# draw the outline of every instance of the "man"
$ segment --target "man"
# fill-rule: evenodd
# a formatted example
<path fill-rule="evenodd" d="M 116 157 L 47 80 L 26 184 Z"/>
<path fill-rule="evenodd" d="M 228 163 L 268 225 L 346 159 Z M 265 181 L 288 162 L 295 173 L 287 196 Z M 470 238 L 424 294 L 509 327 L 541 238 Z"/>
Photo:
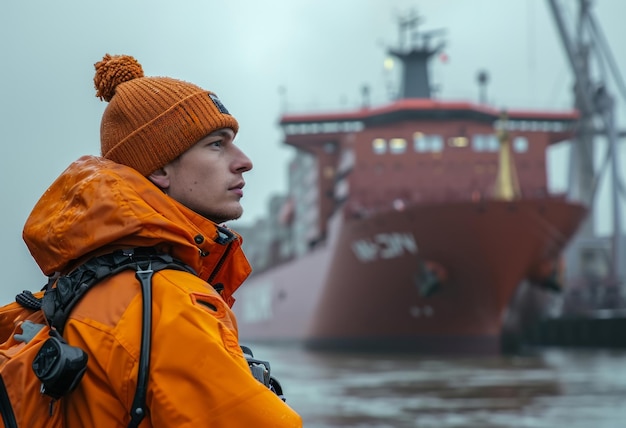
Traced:
<path fill-rule="evenodd" d="M 141 427 L 301 427 L 301 418 L 276 395 L 252 376 L 238 343 L 236 319 L 230 309 L 234 301 L 232 295 L 250 273 L 250 267 L 241 249 L 241 238 L 222 223 L 240 217 L 244 183 L 243 174 L 253 168 L 250 159 L 233 143 L 239 125 L 215 94 L 190 83 L 165 77 L 145 77 L 140 64 L 131 56 L 106 56 L 96 64 L 95 83 L 98 97 L 109 102 L 101 120 L 101 157 L 84 156 L 69 166 L 42 196 L 26 222 L 22 236 L 44 274 L 67 273 L 90 258 L 122 249 L 147 248 L 169 254 L 192 268 L 196 274 L 175 270 L 159 270 L 152 279 L 152 338 L 146 400 L 148 410 Z M 137 384 L 141 337 L 142 292 L 133 271 L 125 271 L 102 281 L 82 297 L 65 325 L 64 335 L 70 344 L 82 348 L 88 355 L 88 369 L 77 388 L 61 404 L 68 427 L 128 427 L 133 398 Z"/>

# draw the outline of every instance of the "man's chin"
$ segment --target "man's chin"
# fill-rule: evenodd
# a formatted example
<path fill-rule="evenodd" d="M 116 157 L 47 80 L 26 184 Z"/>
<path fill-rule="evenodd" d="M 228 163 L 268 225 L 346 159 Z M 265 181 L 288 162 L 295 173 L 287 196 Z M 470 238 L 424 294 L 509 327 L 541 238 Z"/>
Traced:
<path fill-rule="evenodd" d="M 205 217 L 214 222 L 220 224 L 230 221 L 237 220 L 242 216 L 243 212 L 243 208 L 240 208 L 236 210 L 234 209 L 228 212 L 215 213 L 211 213 Z"/>

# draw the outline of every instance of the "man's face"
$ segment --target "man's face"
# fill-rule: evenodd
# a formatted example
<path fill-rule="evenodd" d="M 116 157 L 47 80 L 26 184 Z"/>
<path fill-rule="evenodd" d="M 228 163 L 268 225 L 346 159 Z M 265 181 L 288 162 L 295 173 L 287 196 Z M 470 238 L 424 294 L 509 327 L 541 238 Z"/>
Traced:
<path fill-rule="evenodd" d="M 252 162 L 233 142 L 235 136 L 233 131 L 227 127 L 214 132 L 199 141 L 179 157 L 149 177 L 162 188 L 169 196 L 208 219 L 218 223 L 239 218 L 244 212 L 239 200 L 243 197 L 243 189 L 245 182 L 242 174 L 252 169 Z"/>

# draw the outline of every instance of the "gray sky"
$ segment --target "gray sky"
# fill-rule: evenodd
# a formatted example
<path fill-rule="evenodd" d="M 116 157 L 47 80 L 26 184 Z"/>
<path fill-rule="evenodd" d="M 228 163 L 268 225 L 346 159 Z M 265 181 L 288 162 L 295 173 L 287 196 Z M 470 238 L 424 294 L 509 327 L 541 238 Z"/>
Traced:
<path fill-rule="evenodd" d="M 358 105 L 361 85 L 370 84 L 373 103 L 387 102 L 387 85 L 396 83 L 395 76 L 384 73 L 385 46 L 398 42 L 395 16 L 414 8 L 425 17 L 424 29 L 446 28 L 448 62 L 433 63 L 433 82 L 441 87 L 440 98 L 477 100 L 476 73 L 483 68 L 490 72 L 488 100 L 498 107 L 564 109 L 571 107 L 570 89 L 572 78 L 545 0 L 231 0 L 227 1 L 201 0 L 164 1 L 160 0 L 111 0 L 104 2 L 77 0 L 22 0 L 3 2 L 0 12 L 0 54 L 2 59 L 0 101 L 2 200 L 6 208 L 1 222 L 2 256 L 5 267 L 0 302 L 8 301 L 20 289 L 38 289 L 45 281 L 21 239 L 22 225 L 38 198 L 68 164 L 83 154 L 99 153 L 99 120 L 106 104 L 96 99 L 93 84 L 93 65 L 106 53 L 135 55 L 149 76 L 164 75 L 189 81 L 216 92 L 242 126 L 237 141 L 253 160 L 256 168 L 247 175 L 242 223 L 250 222 L 265 213 L 268 195 L 285 190 L 286 164 L 291 152 L 282 147 L 277 123 L 282 105 L 278 87 L 286 87 L 286 105 L 290 111 L 349 108 Z M 626 53 L 620 45 L 625 35 L 626 2 L 622 0 L 596 0 L 594 9 L 622 70 L 626 68 Z M 556 188 L 565 188 L 564 149 L 558 148 L 552 156 L 555 165 L 552 181 Z"/>

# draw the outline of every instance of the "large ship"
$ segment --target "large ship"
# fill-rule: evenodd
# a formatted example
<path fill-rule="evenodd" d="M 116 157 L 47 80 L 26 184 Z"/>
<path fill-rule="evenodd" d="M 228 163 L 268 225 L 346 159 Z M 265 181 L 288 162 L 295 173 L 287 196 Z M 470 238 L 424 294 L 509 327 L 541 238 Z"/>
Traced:
<path fill-rule="evenodd" d="M 585 207 L 547 189 L 546 149 L 552 144 L 571 138 L 580 113 L 576 111 L 503 110 L 482 102 L 438 100 L 432 96 L 428 62 L 443 49 L 444 43 L 433 44 L 433 34 L 417 32 L 418 19 L 412 17 L 399 22 L 404 35 L 410 41 L 387 51 L 402 64 L 402 80 L 397 98 L 382 106 L 369 105 L 366 87 L 363 91 L 363 105 L 353 110 L 332 112 L 286 113 L 280 118 L 285 143 L 296 150 L 289 167 L 288 193 L 271 199 L 268 217 L 253 225 L 239 228 L 254 273 L 235 295 L 241 342 L 298 343 L 314 349 L 407 349 L 428 352 L 498 353 L 502 350 L 504 322 L 519 287 L 542 289 L 559 288 L 563 250 L 587 214 Z"/>

